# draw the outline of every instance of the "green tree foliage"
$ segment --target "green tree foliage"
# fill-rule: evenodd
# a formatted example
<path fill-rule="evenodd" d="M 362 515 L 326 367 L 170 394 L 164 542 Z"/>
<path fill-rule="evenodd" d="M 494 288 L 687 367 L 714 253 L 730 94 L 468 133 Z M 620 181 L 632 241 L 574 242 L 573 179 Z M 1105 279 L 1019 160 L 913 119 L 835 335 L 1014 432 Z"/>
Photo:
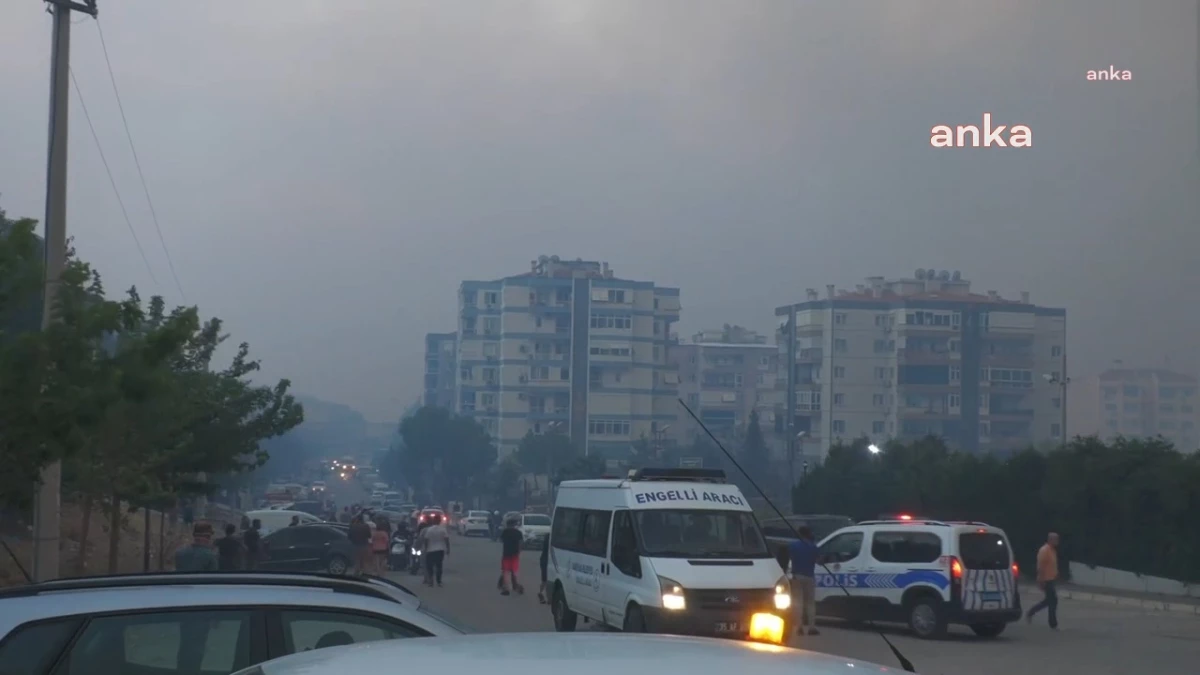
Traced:
<path fill-rule="evenodd" d="M 399 455 L 395 461 L 408 484 L 426 486 L 439 502 L 451 499 L 459 499 L 468 492 L 474 478 L 487 472 L 496 461 L 497 453 L 492 439 L 483 427 L 470 417 L 460 416 L 438 406 L 425 406 L 400 423 L 400 432 L 403 442 L 395 448 Z"/>
<path fill-rule="evenodd" d="M 526 473 L 541 474 L 559 473 L 566 466 L 573 463 L 575 459 L 574 447 L 566 434 L 559 432 L 535 434 L 530 431 L 523 437 L 514 455 L 516 462 Z"/>
<path fill-rule="evenodd" d="M 67 267 L 56 290 L 54 320 L 46 332 L 28 324 L 28 309 L 41 301 L 41 246 L 32 220 L 7 221 L 0 212 L 0 378 L 0 446 L 7 468 L 0 476 L 0 505 L 27 507 L 41 469 L 50 461 L 64 460 L 64 494 L 82 496 L 87 511 L 94 502 L 103 502 L 115 518 L 122 505 L 168 505 L 181 495 L 209 492 L 221 477 L 259 467 L 267 458 L 261 443 L 298 425 L 304 411 L 290 394 L 287 379 L 270 386 L 253 384 L 249 377 L 260 368 L 243 343 L 227 368 L 214 371 L 211 360 L 225 337 L 217 318 L 201 323 L 196 307 L 180 307 L 169 311 L 160 296 L 145 302 L 132 288 L 121 301 L 107 299 L 99 274 L 69 252 Z"/>
<path fill-rule="evenodd" d="M 753 480 L 760 482 L 768 478 L 770 470 L 770 460 L 769 451 L 761 430 L 758 412 L 752 411 L 749 418 L 743 445 L 741 462 L 745 470 Z"/>
<path fill-rule="evenodd" d="M 1059 532 L 1063 539 L 1063 565 L 1068 560 L 1193 582 L 1200 577 L 1200 454 L 1183 455 L 1162 439 L 1119 439 L 1107 444 L 1095 438 L 1077 438 L 1064 448 L 1043 452 L 1030 450 L 1005 458 L 952 452 L 938 439 L 932 437 L 908 444 L 890 443 L 877 456 L 868 453 L 865 442 L 834 446 L 824 464 L 809 473 L 796 488 L 794 495 L 799 512 L 844 514 L 856 518 L 873 518 L 885 513 L 907 512 L 930 518 L 984 521 L 1005 529 L 1022 568 L 1032 571 L 1034 556 L 1049 530 Z"/>

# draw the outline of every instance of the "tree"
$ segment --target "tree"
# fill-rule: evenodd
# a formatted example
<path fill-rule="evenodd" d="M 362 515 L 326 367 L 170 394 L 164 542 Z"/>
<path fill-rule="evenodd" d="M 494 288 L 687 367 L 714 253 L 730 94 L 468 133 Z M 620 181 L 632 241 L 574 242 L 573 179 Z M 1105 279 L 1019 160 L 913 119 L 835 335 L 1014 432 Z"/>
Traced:
<path fill-rule="evenodd" d="M 400 431 L 404 443 L 397 449 L 401 454 L 397 462 L 410 485 L 421 484 L 432 492 L 435 500 L 441 501 L 461 497 L 467 491 L 473 477 L 486 472 L 495 463 L 497 454 L 492 439 L 485 429 L 471 418 L 457 415 L 437 406 L 425 406 L 401 422 Z"/>
<path fill-rule="evenodd" d="M 522 438 L 514 455 L 518 465 L 527 473 L 546 474 L 553 481 L 552 471 L 555 475 L 575 459 L 575 450 L 568 435 L 557 431 L 543 434 L 534 434 L 531 430 Z"/>
<path fill-rule="evenodd" d="M 761 481 L 768 477 L 770 469 L 770 459 L 768 449 L 763 436 L 757 411 L 752 411 L 749 418 L 743 446 L 742 459 L 743 467 L 753 480 Z"/>

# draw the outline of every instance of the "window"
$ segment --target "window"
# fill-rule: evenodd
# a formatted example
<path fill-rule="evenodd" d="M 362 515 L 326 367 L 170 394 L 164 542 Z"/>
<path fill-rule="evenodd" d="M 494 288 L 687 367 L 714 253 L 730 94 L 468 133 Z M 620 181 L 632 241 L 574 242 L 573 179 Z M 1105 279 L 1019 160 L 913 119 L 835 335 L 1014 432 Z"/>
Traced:
<path fill-rule="evenodd" d="M 460 376 L 463 381 L 471 381 L 473 378 L 473 369 L 469 367 L 463 367 L 460 372 Z"/>
<path fill-rule="evenodd" d="M 625 303 L 625 290 L 608 290 L 608 301 L 612 303 Z"/>
<path fill-rule="evenodd" d="M 1051 357 L 1062 357 L 1062 347 L 1057 345 L 1051 347 Z"/>
<path fill-rule="evenodd" d="M 949 367 L 949 381 L 954 382 L 961 380 L 961 366 L 953 365 Z"/>
<path fill-rule="evenodd" d="M 842 325 L 846 323 L 847 314 L 843 313 L 835 313 L 834 318 L 834 323 L 837 325 Z"/>
<path fill-rule="evenodd" d="M 636 562 L 636 553 L 639 549 L 631 515 L 628 510 L 621 510 L 614 513 L 612 524 L 612 559 L 614 563 L 623 574 L 637 578 L 641 578 L 640 564 Z"/>
<path fill-rule="evenodd" d="M 846 425 L 844 420 L 834 420 L 832 423 L 832 429 L 833 433 L 837 434 L 841 434 L 845 433 Z"/>
<path fill-rule="evenodd" d="M 480 405 L 486 408 L 496 406 L 496 395 L 493 393 L 481 393 L 480 398 Z"/>
<path fill-rule="evenodd" d="M 581 546 L 583 553 L 603 557 L 607 555 L 609 529 L 612 513 L 607 511 L 586 511 L 583 518 Z"/>
<path fill-rule="evenodd" d="M 628 436 L 630 433 L 630 422 L 617 420 L 593 420 L 589 422 L 589 434 L 596 435 L 621 435 Z"/>
<path fill-rule="evenodd" d="M 482 378 L 485 383 L 494 384 L 498 382 L 498 369 L 491 367 L 484 367 L 482 370 Z"/>
<path fill-rule="evenodd" d="M 326 610 L 286 610 L 280 612 L 286 654 L 296 653 L 315 649 L 392 639 L 427 636 L 425 632 L 398 621 L 345 612 Z"/>
<path fill-rule="evenodd" d="M 834 396 L 834 405 L 841 406 L 845 404 L 845 394 L 835 393 Z"/>
<path fill-rule="evenodd" d="M 883 353 L 888 351 L 888 340 L 874 340 L 874 353 Z"/>
<path fill-rule="evenodd" d="M 1061 428 L 1059 423 L 1055 423 L 1051 425 L 1050 434 L 1051 438 L 1059 438 L 1061 435 Z"/>
<path fill-rule="evenodd" d="M 589 347 L 590 355 L 599 356 L 609 356 L 628 357 L 632 354 L 630 348 L 626 347 Z"/>
<path fill-rule="evenodd" d="M 873 394 L 872 399 L 872 405 L 876 407 L 883 407 L 885 403 L 885 399 L 883 394 Z"/>
<path fill-rule="evenodd" d="M 833 366 L 833 373 L 835 378 L 845 378 L 845 366 Z"/>
<path fill-rule="evenodd" d="M 619 316 L 611 315 L 593 314 L 590 318 L 590 328 L 601 329 L 609 328 L 627 330 L 631 328 L 632 324 L 632 318 L 628 316 Z"/>
<path fill-rule="evenodd" d="M 886 379 L 887 369 L 883 367 L 878 366 L 874 368 L 874 375 L 875 379 L 881 380 Z"/>
<path fill-rule="evenodd" d="M 959 408 L 961 405 L 961 399 L 960 395 L 956 394 L 951 394 L 947 396 L 948 408 Z"/>
<path fill-rule="evenodd" d="M 872 434 L 884 434 L 885 425 L 883 421 L 876 421 L 872 423 Z"/>
<path fill-rule="evenodd" d="M 1009 548 L 1003 536 L 993 533 L 966 533 L 959 536 L 959 552 L 962 563 L 965 568 L 971 570 L 1003 570 L 1009 568 L 1010 562 Z"/>
<path fill-rule="evenodd" d="M 848 342 L 844 339 L 834 339 L 834 352 L 845 353 L 848 349 Z"/>
<path fill-rule="evenodd" d="M 553 547 L 566 550 L 576 550 L 581 546 L 583 521 L 585 512 L 579 509 L 567 508 L 560 507 L 555 509 L 553 516 L 551 535 L 551 543 Z"/>
<path fill-rule="evenodd" d="M 62 620 L 22 625 L 11 633 L 0 648 L 0 662 L 3 666 L 3 675 L 41 675 L 55 660 L 78 628 L 81 621 L 74 619 Z"/>
<path fill-rule="evenodd" d="M 862 548 L 863 534 L 859 532 L 848 532 L 836 536 L 820 546 L 818 560 L 825 564 L 846 562 L 858 557 Z"/>
<path fill-rule="evenodd" d="M 497 357 L 499 353 L 499 347 L 498 343 L 493 342 L 483 343 L 482 351 L 485 357 Z"/>
<path fill-rule="evenodd" d="M 647 509 L 634 511 L 646 555 L 676 558 L 726 558 L 733 557 L 766 558 L 772 557 L 751 513 L 738 511 L 671 509 Z"/>
<path fill-rule="evenodd" d="M 1056 409 L 1061 409 L 1062 405 L 1062 401 L 1061 398 L 1056 397 L 1051 399 L 1052 407 Z"/>
<path fill-rule="evenodd" d="M 483 333 L 486 335 L 496 335 L 500 333 L 500 319 L 497 317 L 485 317 L 483 323 Z"/>
<path fill-rule="evenodd" d="M 250 612 L 233 610 L 197 610 L 98 617 L 91 620 L 66 657 L 65 666 L 61 671 L 67 675 L 91 675 L 95 673 L 115 673 L 140 672 L 150 669 L 166 672 L 225 674 L 250 666 Z"/>
<path fill-rule="evenodd" d="M 489 291 L 484 293 L 484 305 L 490 307 L 499 304 L 499 293 L 494 291 Z"/>
<path fill-rule="evenodd" d="M 912 531 L 906 532 L 891 532 L 881 531 L 874 533 L 872 539 L 871 554 L 874 559 L 883 562 L 906 563 L 927 563 L 936 561 L 942 554 L 942 543 L 940 537 L 933 533 Z"/>

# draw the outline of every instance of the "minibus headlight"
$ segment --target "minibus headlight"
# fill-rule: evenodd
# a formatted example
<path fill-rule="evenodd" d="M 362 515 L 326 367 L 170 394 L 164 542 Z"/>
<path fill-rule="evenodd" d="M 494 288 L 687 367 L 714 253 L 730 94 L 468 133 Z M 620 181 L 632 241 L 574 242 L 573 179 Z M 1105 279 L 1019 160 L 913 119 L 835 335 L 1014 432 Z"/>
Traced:
<path fill-rule="evenodd" d="M 686 602 L 682 585 L 671 579 L 663 577 L 658 577 L 662 596 L 662 608 L 669 610 L 686 610 Z"/>
<path fill-rule="evenodd" d="M 774 587 L 774 605 L 777 610 L 786 610 L 790 608 L 791 604 L 791 600 L 790 583 L 786 576 L 782 576 L 776 583 Z"/>

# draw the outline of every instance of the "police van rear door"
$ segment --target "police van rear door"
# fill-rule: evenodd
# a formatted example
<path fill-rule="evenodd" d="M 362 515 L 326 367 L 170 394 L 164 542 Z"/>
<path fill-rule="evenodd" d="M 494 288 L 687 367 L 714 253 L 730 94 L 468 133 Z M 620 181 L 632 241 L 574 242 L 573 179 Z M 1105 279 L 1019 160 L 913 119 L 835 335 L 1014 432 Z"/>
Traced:
<path fill-rule="evenodd" d="M 1014 573 L 1010 547 L 1003 533 L 990 528 L 971 528 L 958 531 L 959 558 L 963 569 L 960 600 L 964 611 L 989 611 L 1010 609 L 1014 607 L 1016 592 L 1016 577 Z"/>

